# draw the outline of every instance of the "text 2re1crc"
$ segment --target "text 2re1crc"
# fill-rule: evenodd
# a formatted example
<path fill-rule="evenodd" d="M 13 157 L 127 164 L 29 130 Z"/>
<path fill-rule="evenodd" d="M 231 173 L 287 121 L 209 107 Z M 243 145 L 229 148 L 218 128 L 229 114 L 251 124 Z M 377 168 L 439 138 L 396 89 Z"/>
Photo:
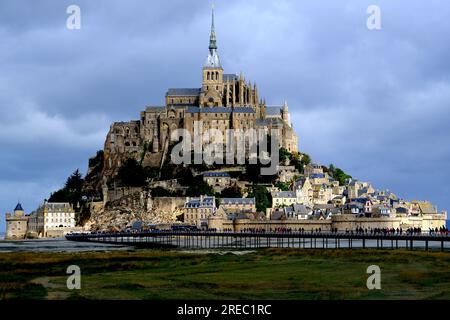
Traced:
<path fill-rule="evenodd" d="M 221 306 L 222 310 L 221 314 L 224 315 L 271 315 L 271 305 L 233 305 L 229 304 L 231 305 L 223 305 Z"/>
<path fill-rule="evenodd" d="M 267 316 L 272 314 L 272 305 L 257 305 L 235 304 L 222 304 L 218 307 L 213 308 L 212 306 L 189 306 L 186 304 L 183 306 L 179 306 L 177 312 L 178 316 L 184 315 L 185 316 L 200 316 L 206 318 L 213 316 Z"/>

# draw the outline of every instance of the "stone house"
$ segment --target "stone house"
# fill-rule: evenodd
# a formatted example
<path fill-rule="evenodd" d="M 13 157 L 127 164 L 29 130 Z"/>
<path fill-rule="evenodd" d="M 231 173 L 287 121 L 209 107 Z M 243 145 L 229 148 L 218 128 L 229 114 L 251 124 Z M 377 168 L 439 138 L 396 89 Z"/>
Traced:
<path fill-rule="evenodd" d="M 216 208 L 215 197 L 205 196 L 200 196 L 200 198 L 187 198 L 183 209 L 184 221 L 185 223 L 196 226 L 200 228 L 208 228 L 208 219 L 216 213 Z"/>
<path fill-rule="evenodd" d="M 272 195 L 272 208 L 279 208 L 287 206 L 291 206 L 297 203 L 297 197 L 295 192 L 289 191 L 280 191 L 278 192 L 273 192 Z"/>
<path fill-rule="evenodd" d="M 17 240 L 26 238 L 29 217 L 25 214 L 21 204 L 19 202 L 14 210 L 13 214 L 6 213 L 6 240 Z"/>
<path fill-rule="evenodd" d="M 213 188 L 215 192 L 220 192 L 227 188 L 231 185 L 231 177 L 229 173 L 223 172 L 207 172 L 203 173 L 203 181 L 204 181 Z"/>
<path fill-rule="evenodd" d="M 313 200 L 314 204 L 328 204 L 333 198 L 332 193 L 332 189 L 329 187 L 323 184 L 319 185 L 314 185 L 313 188 Z"/>
<path fill-rule="evenodd" d="M 296 176 L 298 176 L 300 173 L 296 170 L 295 166 L 278 166 L 278 169 L 279 181 L 284 183 L 288 183 L 294 180 Z"/>
<path fill-rule="evenodd" d="M 377 205 L 372 208 L 372 217 L 376 218 L 379 217 L 390 217 L 392 214 L 392 208 L 389 207 L 385 205 Z"/>
<path fill-rule="evenodd" d="M 304 178 L 306 179 L 301 179 L 297 181 L 294 185 L 294 189 L 296 194 L 296 204 L 312 205 L 314 196 L 313 195 L 313 187 L 308 177 Z"/>
<path fill-rule="evenodd" d="M 230 213 L 255 213 L 256 211 L 256 199 L 254 198 L 223 198 L 220 202 L 220 208 L 223 208 L 225 212 Z"/>
<path fill-rule="evenodd" d="M 306 165 L 304 169 L 304 173 L 307 177 L 308 176 L 315 174 L 324 174 L 323 169 L 321 165 L 312 163 L 313 164 Z"/>

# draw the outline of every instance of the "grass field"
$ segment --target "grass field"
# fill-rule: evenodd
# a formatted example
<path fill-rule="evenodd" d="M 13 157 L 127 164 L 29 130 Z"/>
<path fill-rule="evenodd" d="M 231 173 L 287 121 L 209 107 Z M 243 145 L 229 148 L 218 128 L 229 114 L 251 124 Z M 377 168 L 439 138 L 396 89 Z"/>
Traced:
<path fill-rule="evenodd" d="M 198 254 L 150 250 L 102 253 L 56 254 L 16 253 L 0 254 L 0 299 L 276 299 L 450 299 L 450 254 L 434 252 L 384 251 L 354 250 L 306 251 L 282 249 L 268 249 L 242 255 L 228 254 Z M 367 270 L 369 265 L 378 265 L 381 269 L 381 290 L 370 291 L 366 288 Z M 67 277 L 66 270 L 69 265 L 78 265 L 81 269 L 81 290 L 68 290 L 66 284 Z"/>

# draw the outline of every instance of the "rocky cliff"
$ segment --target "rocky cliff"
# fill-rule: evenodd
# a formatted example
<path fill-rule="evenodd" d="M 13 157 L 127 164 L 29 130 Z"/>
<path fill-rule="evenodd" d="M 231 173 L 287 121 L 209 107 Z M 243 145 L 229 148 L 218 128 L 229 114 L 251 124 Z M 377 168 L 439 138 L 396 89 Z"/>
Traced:
<path fill-rule="evenodd" d="M 91 209 L 91 216 L 89 220 L 85 225 L 85 229 L 92 230 L 104 230 L 114 228 L 121 229 L 132 226 L 134 222 L 141 221 L 145 224 L 151 224 L 172 223 L 178 220 L 176 218 L 182 214 L 181 210 L 184 204 L 185 198 L 152 198 L 148 192 L 144 191 L 140 191 L 123 197 L 117 200 L 109 202 L 105 206 L 101 206 Z"/>

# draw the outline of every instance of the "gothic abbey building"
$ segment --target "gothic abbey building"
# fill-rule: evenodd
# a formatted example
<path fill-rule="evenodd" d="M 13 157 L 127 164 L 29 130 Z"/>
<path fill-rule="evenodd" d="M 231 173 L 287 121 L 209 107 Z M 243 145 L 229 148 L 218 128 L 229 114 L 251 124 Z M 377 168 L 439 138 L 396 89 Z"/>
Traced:
<path fill-rule="evenodd" d="M 256 84 L 247 83 L 243 75 L 225 74 L 218 57 L 213 10 L 208 57 L 203 67 L 201 88 L 192 88 L 170 89 L 166 93 L 165 106 L 150 106 L 141 112 L 140 120 L 127 122 L 121 122 L 112 124 L 105 143 L 105 170 L 119 167 L 123 155 L 133 155 L 137 159 L 143 156 L 143 165 L 157 166 L 163 157 L 170 139 L 171 132 L 177 129 L 187 129 L 193 137 L 194 125 L 197 121 L 202 121 L 204 132 L 208 129 L 217 129 L 225 133 L 229 129 L 260 129 L 277 130 L 280 146 L 292 152 L 298 152 L 298 139 L 290 120 L 290 116 L 287 103 L 278 107 L 268 107 L 264 100 L 260 99 Z"/>

